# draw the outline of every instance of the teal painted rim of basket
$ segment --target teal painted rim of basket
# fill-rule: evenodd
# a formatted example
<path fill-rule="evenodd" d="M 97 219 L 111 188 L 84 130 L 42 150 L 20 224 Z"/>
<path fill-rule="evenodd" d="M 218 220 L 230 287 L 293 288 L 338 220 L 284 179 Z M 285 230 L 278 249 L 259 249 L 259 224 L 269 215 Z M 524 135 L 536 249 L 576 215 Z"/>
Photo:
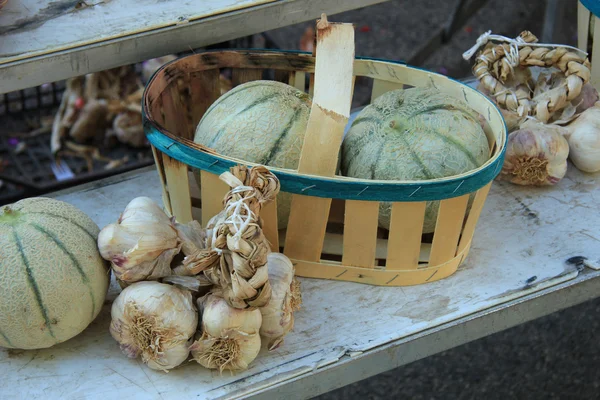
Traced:
<path fill-rule="evenodd" d="M 600 16 L 600 1 L 596 0 L 579 0 L 584 7 L 586 7 L 590 12 L 596 16 Z"/>
<path fill-rule="evenodd" d="M 304 174 L 276 168 L 269 168 L 279 179 L 282 191 L 296 194 L 333 199 L 399 202 L 409 202 L 441 200 L 456 197 L 475 192 L 489 183 L 500 173 L 504 160 L 507 140 L 503 140 L 503 144 L 494 161 L 473 173 L 464 176 L 443 178 L 432 181 L 374 181 L 344 177 L 324 177 Z M 237 162 L 221 156 L 191 147 L 165 134 L 147 117 L 144 103 L 149 85 L 147 85 L 142 98 L 143 124 L 146 136 L 151 144 L 159 151 L 191 167 L 218 175 L 241 163 L 250 166 L 258 165 L 250 162 Z M 445 78 L 470 90 L 474 89 L 457 80 L 421 68 L 409 66 L 403 62 L 366 57 L 356 57 L 356 59 L 387 62 L 404 65 L 409 68 L 422 70 Z M 307 52 L 272 50 L 244 49 L 238 51 L 290 53 L 311 55 Z M 483 101 L 487 101 L 501 116 L 506 135 L 507 129 L 502 114 L 496 105 L 482 94 L 475 90 L 481 96 Z M 173 60 L 159 68 L 148 82 L 151 83 L 154 77 L 159 71 L 177 60 Z M 218 53 L 224 50 L 211 50 L 203 53 Z M 227 48 L 226 51 L 236 51 Z"/>

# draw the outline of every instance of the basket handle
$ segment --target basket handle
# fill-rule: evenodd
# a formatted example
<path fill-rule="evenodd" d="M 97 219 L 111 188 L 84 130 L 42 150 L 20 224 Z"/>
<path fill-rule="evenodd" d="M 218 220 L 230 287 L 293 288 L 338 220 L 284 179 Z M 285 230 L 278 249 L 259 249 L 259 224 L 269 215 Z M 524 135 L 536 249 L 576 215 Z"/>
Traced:
<path fill-rule="evenodd" d="M 316 56 L 314 80 L 314 96 L 298 168 L 299 173 L 324 176 L 333 176 L 336 171 L 337 161 L 345 127 L 349 118 L 353 86 L 354 40 L 354 28 L 352 24 L 328 22 L 326 17 L 323 13 L 317 24 Z M 286 236 L 286 243 L 284 253 L 291 258 L 316 262 L 320 260 L 331 202 L 331 198 L 320 198 L 293 194 L 290 214 Z"/>
<path fill-rule="evenodd" d="M 317 23 L 317 34 L 313 101 L 298 167 L 298 172 L 308 174 L 327 176 L 333 176 L 336 171 L 337 161 L 345 127 L 349 119 L 353 88 L 354 37 L 354 25 L 347 23 L 332 23 L 328 21 L 326 15 L 322 14 L 321 18 Z"/>

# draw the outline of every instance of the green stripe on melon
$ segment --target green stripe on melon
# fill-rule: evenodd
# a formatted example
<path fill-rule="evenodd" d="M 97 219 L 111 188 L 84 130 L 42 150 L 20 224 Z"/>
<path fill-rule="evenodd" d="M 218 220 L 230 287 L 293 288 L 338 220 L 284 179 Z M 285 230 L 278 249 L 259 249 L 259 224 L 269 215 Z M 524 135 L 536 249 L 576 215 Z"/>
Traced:
<path fill-rule="evenodd" d="M 480 123 L 480 116 L 467 106 L 464 102 L 440 92 L 433 88 L 414 88 L 390 91 L 380 96 L 370 105 L 364 108 L 356 118 L 343 141 L 341 166 L 343 175 L 357 178 L 383 180 L 428 180 L 456 175 L 478 168 L 487 161 L 489 154 L 488 141 Z M 423 233 L 433 232 L 437 216 L 438 202 L 428 202 Z M 389 203 L 382 203 L 380 210 L 379 225 L 389 229 L 391 207 Z"/>
<path fill-rule="evenodd" d="M 280 82 L 259 80 L 239 85 L 222 96 L 207 110 L 197 127 L 194 139 L 195 142 L 214 149 L 219 154 L 262 165 L 281 168 L 297 169 L 311 106 L 311 101 L 307 94 L 289 85 Z M 291 194 L 281 193 L 278 196 L 278 218 L 280 227 L 286 226 L 291 202 Z M 195 174 L 199 183 L 199 174 Z"/>
<path fill-rule="evenodd" d="M 73 206 L 61 201 L 42 198 L 34 198 L 20 201 L 12 205 L 0 208 L 0 287 L 4 296 L 0 306 L 0 346 L 5 347 L 25 349 L 45 348 L 72 338 L 88 326 L 101 310 L 109 284 L 109 273 L 106 263 L 99 255 L 96 242 L 99 229 L 89 217 Z"/>

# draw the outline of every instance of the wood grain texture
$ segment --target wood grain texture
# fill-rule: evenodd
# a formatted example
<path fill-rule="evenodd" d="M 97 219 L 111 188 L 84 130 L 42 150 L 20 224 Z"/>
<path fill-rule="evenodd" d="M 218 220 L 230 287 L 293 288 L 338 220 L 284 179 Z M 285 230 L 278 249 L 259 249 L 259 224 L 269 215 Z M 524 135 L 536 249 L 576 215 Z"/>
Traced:
<path fill-rule="evenodd" d="M 347 281 L 380 286 L 406 286 L 417 285 L 429 282 L 433 282 L 447 277 L 454 273 L 463 257 L 461 254 L 441 264 L 433 267 L 410 270 L 387 270 L 346 266 L 330 261 L 323 260 L 319 262 L 310 262 L 301 260 L 291 259 L 295 266 L 297 276 L 323 279 Z"/>
<path fill-rule="evenodd" d="M 164 125 L 167 130 L 179 137 L 189 139 L 193 139 L 193 134 L 187 122 L 187 116 L 186 109 L 180 95 L 180 92 L 175 81 L 162 95 L 162 105 L 164 116 Z"/>
<path fill-rule="evenodd" d="M 260 80 L 262 77 L 262 69 L 253 68 L 235 68 L 232 73 L 232 83 L 234 87 L 241 84 L 252 81 L 256 80 Z"/>
<path fill-rule="evenodd" d="M 429 262 L 429 266 L 436 266 L 444 263 L 453 258 L 457 251 L 458 242 L 462 228 L 468 201 L 470 196 L 468 195 L 458 197 L 444 200 L 440 202 L 438 216 L 435 229 L 430 258 Z"/>
<path fill-rule="evenodd" d="M 170 201 L 169 194 L 167 190 L 167 183 L 164 169 L 164 165 L 162 159 L 162 153 L 158 151 L 152 145 L 151 147 L 152 151 L 155 162 L 161 185 L 162 198 L 166 213 L 171 216 L 173 215 Z"/>
<path fill-rule="evenodd" d="M 592 41 L 592 58 L 594 54 L 600 54 L 600 18 L 596 16 L 593 16 L 594 26 L 599 29 L 594 29 L 594 35 Z M 592 62 L 591 69 L 591 75 L 590 82 L 596 90 L 600 90 L 600 62 L 598 62 L 598 58 L 596 58 L 596 62 Z"/>
<path fill-rule="evenodd" d="M 405 270 L 416 269 L 418 266 L 421 247 L 421 239 L 425 214 L 426 202 L 405 202 L 403 203 L 397 202 L 392 204 L 392 210 L 390 224 L 390 232 L 387 251 L 386 270 Z"/>
<path fill-rule="evenodd" d="M 189 181 L 188 174 L 188 166 L 163 154 L 162 158 L 165 170 L 166 183 L 169 194 L 171 209 L 171 215 L 175 217 L 177 221 L 184 224 L 192 221 L 192 211 Z"/>
<path fill-rule="evenodd" d="M 206 111 L 221 95 L 221 91 L 219 81 L 219 69 L 210 69 L 203 71 L 195 72 L 189 74 L 190 104 L 192 116 L 192 124 L 194 127 L 194 135 L 195 133 L 195 128 Z"/>
<path fill-rule="evenodd" d="M 342 265 L 351 266 L 370 268 L 374 267 L 376 253 L 379 207 L 379 203 L 371 201 L 347 201 L 345 208 L 345 218 L 343 240 L 343 252 Z"/>
<path fill-rule="evenodd" d="M 471 241 L 473 237 L 478 220 L 484 205 L 492 184 L 491 183 L 477 191 L 463 229 L 457 252 L 462 252 Z"/>
<path fill-rule="evenodd" d="M 263 221 L 262 229 L 265 236 L 270 243 L 272 252 L 280 252 L 279 245 L 278 223 L 277 216 L 277 202 L 275 198 L 274 200 L 268 203 L 261 209 L 260 216 Z"/>
<path fill-rule="evenodd" d="M 373 84 L 371 96 L 371 103 L 378 97 L 387 92 L 392 90 L 403 89 L 403 82 L 394 82 L 377 79 L 373 79 Z"/>
<path fill-rule="evenodd" d="M 333 177 L 336 168 L 338 155 L 344 129 L 349 117 L 352 94 L 354 47 L 354 29 L 352 24 L 328 23 L 325 19 L 317 23 L 317 51 L 315 75 L 315 92 L 298 167 L 298 173 Z M 320 198 L 295 194 L 292 198 L 291 208 L 287 231 L 285 253 L 290 257 L 312 261 L 319 261 L 331 203 L 331 198 Z M 301 192 L 309 188 L 305 187 Z"/>
<path fill-rule="evenodd" d="M 589 34 L 590 12 L 580 1 L 578 1 L 577 16 L 577 47 L 584 51 L 587 51 L 588 39 Z"/>
<path fill-rule="evenodd" d="M 201 184 L 200 188 L 202 201 L 202 219 L 201 223 L 204 228 L 209 220 L 223 210 L 223 200 L 230 188 L 226 183 L 219 179 L 219 176 L 205 171 L 201 171 Z"/>

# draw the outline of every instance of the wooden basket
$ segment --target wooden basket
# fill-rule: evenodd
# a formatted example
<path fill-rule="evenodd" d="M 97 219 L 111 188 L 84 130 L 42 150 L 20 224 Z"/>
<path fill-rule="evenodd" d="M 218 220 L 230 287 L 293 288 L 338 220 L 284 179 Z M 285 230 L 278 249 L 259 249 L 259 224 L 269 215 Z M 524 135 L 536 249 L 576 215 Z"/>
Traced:
<path fill-rule="evenodd" d="M 578 31 L 577 38 L 578 42 L 577 47 L 586 52 L 591 51 L 589 54 L 591 62 L 591 75 L 590 82 L 598 92 L 600 89 L 600 61 L 594 63 L 593 54 L 595 53 L 600 54 L 600 21 L 600 1 L 596 0 L 578 0 Z"/>
<path fill-rule="evenodd" d="M 462 175 L 427 181 L 373 181 L 338 176 L 326 177 L 299 173 L 293 170 L 270 168 L 280 180 L 282 191 L 294 193 L 289 228 L 278 233 L 276 204 L 267 206 L 261 213 L 264 230 L 275 251 L 283 251 L 294 262 L 298 276 L 358 282 L 386 286 L 412 285 L 438 280 L 453 274 L 467 255 L 479 216 L 492 182 L 502 168 L 507 131 L 501 114 L 494 104 L 478 91 L 444 76 L 395 62 L 356 57 L 353 68 L 353 75 L 373 79 L 372 98 L 394 89 L 410 86 L 433 86 L 450 95 L 465 101 L 485 118 L 491 157 L 482 167 Z M 222 156 L 192 141 L 196 126 L 206 110 L 220 96 L 219 75 L 222 69 L 232 69 L 233 85 L 257 79 L 272 79 L 285 82 L 312 94 L 316 59 L 309 53 L 253 50 L 239 51 L 212 51 L 190 55 L 168 63 L 158 70 L 148 84 L 143 99 L 144 125 L 147 136 L 152 145 L 162 186 L 165 209 L 183 223 L 196 218 L 204 223 L 222 209 L 222 200 L 229 188 L 217 177 L 236 164 L 255 165 L 245 161 Z M 426 201 L 441 200 L 436 227 L 431 243 L 422 243 L 422 230 Z M 379 201 L 393 202 L 390 231 L 382 233 L 378 226 Z M 198 191 L 191 169 L 201 170 L 201 186 Z M 467 215 L 467 203 L 471 194 L 476 195 Z M 299 221 L 293 216 L 310 209 Z"/>

